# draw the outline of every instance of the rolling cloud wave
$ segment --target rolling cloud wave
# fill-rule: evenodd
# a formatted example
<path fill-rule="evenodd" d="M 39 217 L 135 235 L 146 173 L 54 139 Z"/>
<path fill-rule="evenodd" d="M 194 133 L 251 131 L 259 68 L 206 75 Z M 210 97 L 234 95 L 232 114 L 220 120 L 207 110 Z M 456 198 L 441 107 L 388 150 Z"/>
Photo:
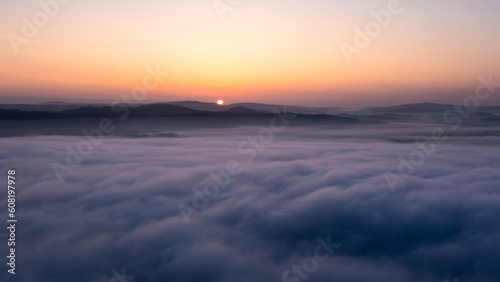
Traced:
<path fill-rule="evenodd" d="M 181 138 L 107 138 L 60 184 L 49 163 L 64 157 L 66 145 L 78 143 L 79 137 L 49 136 L 0 139 L 0 167 L 18 169 L 18 244 L 19 278 L 23 281 L 111 281 L 111 270 L 126 267 L 127 273 L 136 277 L 134 281 L 282 281 L 283 272 L 311 257 L 317 245 L 317 237 L 330 238 L 341 245 L 332 257 L 319 265 L 318 270 L 310 274 L 309 281 L 441 281 L 448 277 L 459 277 L 461 281 L 499 281 L 500 219 L 500 158 L 498 154 L 498 137 L 458 137 L 440 145 L 431 157 L 393 193 L 387 186 L 384 173 L 397 169 L 399 155 L 405 156 L 415 148 L 414 143 L 392 142 L 373 137 L 358 138 L 369 133 L 354 130 L 340 131 L 292 129 L 274 140 L 250 162 L 236 150 L 239 143 L 258 129 L 250 127 L 219 133 L 208 131 Z M 194 188 L 200 188 L 211 180 L 208 173 L 223 170 L 228 161 L 238 161 L 243 169 L 218 196 L 187 225 L 180 214 L 178 204 L 192 202 Z M 0 205 L 7 206 L 6 194 L 1 194 Z"/>

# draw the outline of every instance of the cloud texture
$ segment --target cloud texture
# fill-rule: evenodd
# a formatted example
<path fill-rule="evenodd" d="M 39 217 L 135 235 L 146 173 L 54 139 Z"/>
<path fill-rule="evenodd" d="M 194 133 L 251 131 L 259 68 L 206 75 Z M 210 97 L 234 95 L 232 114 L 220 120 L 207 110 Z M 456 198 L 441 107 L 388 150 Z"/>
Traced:
<path fill-rule="evenodd" d="M 416 146 L 403 140 L 424 136 L 424 131 L 406 132 L 387 127 L 385 136 L 399 132 L 398 140 L 379 136 L 381 131 L 290 128 L 276 138 L 249 163 L 247 157 L 238 153 L 238 144 L 260 131 L 258 127 L 242 127 L 236 130 L 222 129 L 179 133 L 179 138 L 107 138 L 72 172 L 65 175 L 65 183 L 60 183 L 52 170 L 51 162 L 64 160 L 66 145 L 75 145 L 82 137 L 50 136 L 0 139 L 0 166 L 4 169 L 16 168 L 18 178 L 18 273 L 13 281 L 111 281 L 113 268 L 120 272 L 123 266 L 138 281 L 198 281 L 211 282 L 282 281 L 282 273 L 313 255 L 319 236 L 341 244 L 332 257 L 319 264 L 318 270 L 311 274 L 308 281 L 440 281 L 458 276 L 461 281 L 500 281 L 500 247 L 500 164 L 498 136 L 469 137 L 457 136 L 438 146 L 435 153 L 392 193 L 383 175 L 397 170 L 399 155 L 407 156 Z M 186 224 L 179 212 L 179 204 L 192 202 L 194 188 L 202 188 L 210 179 L 209 173 L 223 170 L 229 161 L 239 161 L 243 170 L 200 214 L 192 216 L 190 225 Z M 7 207 L 6 193 L 1 193 L 0 206 Z M 0 275 L 2 281 L 8 277 L 5 270 Z M 7 254 L 6 246 L 2 243 L 1 252 Z"/>

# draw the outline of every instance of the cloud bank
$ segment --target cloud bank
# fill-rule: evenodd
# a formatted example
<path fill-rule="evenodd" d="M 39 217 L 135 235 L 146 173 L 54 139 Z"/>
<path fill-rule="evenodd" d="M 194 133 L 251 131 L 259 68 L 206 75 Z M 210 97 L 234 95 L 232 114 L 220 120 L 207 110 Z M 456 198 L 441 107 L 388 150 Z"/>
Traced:
<path fill-rule="evenodd" d="M 134 281 L 205 281 L 209 282 L 256 281 L 282 281 L 283 273 L 314 255 L 319 237 L 342 245 L 308 277 L 309 281 L 440 281 L 458 276 L 460 281 L 500 281 L 500 247 L 500 158 L 498 154 L 498 136 L 471 137 L 456 136 L 439 146 L 431 157 L 393 193 L 387 186 L 384 173 L 397 169 L 399 155 L 406 155 L 416 148 L 414 144 L 401 141 L 425 134 L 400 131 L 398 140 L 378 137 L 381 131 L 312 129 L 291 128 L 277 137 L 249 163 L 236 149 L 241 142 L 261 128 L 243 126 L 237 130 L 222 129 L 179 133 L 179 138 L 107 138 L 72 172 L 66 175 L 64 184 L 59 182 L 50 164 L 65 157 L 65 145 L 76 144 L 82 137 L 50 136 L 0 139 L 0 166 L 5 169 L 16 168 L 18 178 L 18 273 L 13 281 L 110 281 L 113 277 L 112 269 L 120 272 L 124 266 L 128 275 L 135 276 Z M 228 161 L 238 161 L 243 169 L 218 196 L 187 225 L 179 212 L 178 204 L 192 202 L 194 188 L 201 188 L 211 179 L 208 173 L 223 170 Z M 0 206 L 7 206 L 6 193 L 1 193 Z M 289 275 L 290 281 L 305 281 L 296 275 Z M 396 136 L 395 129 L 387 128 L 387 134 Z M 5 269 L 0 275 L 2 281 L 8 277 Z M 7 248 L 2 244 L 0 252 L 7 254 Z"/>

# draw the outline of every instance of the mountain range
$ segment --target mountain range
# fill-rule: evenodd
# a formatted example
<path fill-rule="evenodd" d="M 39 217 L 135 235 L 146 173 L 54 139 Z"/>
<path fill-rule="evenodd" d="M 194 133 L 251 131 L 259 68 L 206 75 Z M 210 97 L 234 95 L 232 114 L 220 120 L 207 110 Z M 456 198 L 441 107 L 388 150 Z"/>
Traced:
<path fill-rule="evenodd" d="M 266 117 L 271 116 L 273 110 L 283 111 L 284 107 L 279 105 L 252 103 L 239 103 L 228 105 L 218 105 L 214 103 L 209 103 L 194 101 L 180 101 L 178 102 L 171 102 L 147 104 L 137 104 L 131 105 L 121 104 L 113 106 L 104 104 L 86 104 L 58 102 L 51 102 L 39 104 L 0 104 L 0 119 L 39 119 L 72 118 L 113 118 L 122 116 L 127 112 L 127 117 L 138 118 L 192 117 L 220 118 L 243 117 Z M 322 107 L 286 106 L 286 112 L 295 114 L 301 120 L 320 122 L 333 122 L 351 123 L 366 122 L 370 123 L 403 122 L 414 122 L 437 123 L 442 122 L 444 113 L 451 112 L 452 116 L 458 114 L 452 105 L 429 103 L 420 103 L 394 106 L 365 108 L 356 110 L 338 107 Z M 500 106 L 483 106 L 478 108 L 467 117 L 468 122 L 484 123 L 498 123 L 500 119 Z"/>

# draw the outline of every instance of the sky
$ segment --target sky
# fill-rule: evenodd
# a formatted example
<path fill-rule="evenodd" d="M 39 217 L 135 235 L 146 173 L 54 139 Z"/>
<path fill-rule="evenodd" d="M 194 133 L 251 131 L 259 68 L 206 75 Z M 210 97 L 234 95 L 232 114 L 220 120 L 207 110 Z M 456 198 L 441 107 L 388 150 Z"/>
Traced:
<path fill-rule="evenodd" d="M 229 10 L 217 11 L 212 0 L 173 1 L 169 0 L 120 1 L 74 0 L 54 6 L 55 0 L 41 0 L 41 3 L 52 3 L 50 15 L 44 23 L 43 9 L 36 0 L 0 1 L 0 103 L 61 101 L 76 102 L 111 102 L 141 84 L 149 66 L 158 67 L 170 74 L 158 87 L 148 91 L 146 102 L 192 100 L 214 102 L 223 98 L 227 103 L 252 102 L 322 106 L 358 107 L 422 102 L 459 103 L 474 91 L 480 76 L 500 77 L 500 15 L 500 2 L 493 0 L 469 1 L 401 0 L 397 12 L 390 13 L 390 20 L 373 33 L 367 46 L 355 45 L 356 28 L 363 30 L 375 20 L 372 13 L 387 10 L 393 0 L 358 0 L 354 1 L 320 0 L 243 0 Z M 347 58 L 341 47 L 348 44 L 358 51 Z M 37 31 L 26 32 L 24 17 L 36 27 Z M 500 104 L 498 95 L 488 100 L 483 104 Z M 230 2 L 219 0 L 220 8 Z"/>

